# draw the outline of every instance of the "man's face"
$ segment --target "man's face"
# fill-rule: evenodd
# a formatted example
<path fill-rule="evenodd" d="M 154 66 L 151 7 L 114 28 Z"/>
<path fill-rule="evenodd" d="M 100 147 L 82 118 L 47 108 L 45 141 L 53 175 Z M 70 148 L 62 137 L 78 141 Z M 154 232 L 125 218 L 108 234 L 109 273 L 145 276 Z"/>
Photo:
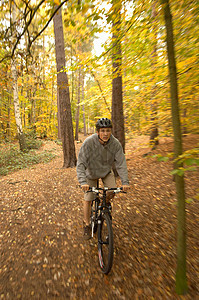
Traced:
<path fill-rule="evenodd" d="M 112 132 L 111 128 L 100 128 L 98 132 L 98 134 L 101 140 L 104 140 L 102 141 L 107 142 L 110 138 Z"/>

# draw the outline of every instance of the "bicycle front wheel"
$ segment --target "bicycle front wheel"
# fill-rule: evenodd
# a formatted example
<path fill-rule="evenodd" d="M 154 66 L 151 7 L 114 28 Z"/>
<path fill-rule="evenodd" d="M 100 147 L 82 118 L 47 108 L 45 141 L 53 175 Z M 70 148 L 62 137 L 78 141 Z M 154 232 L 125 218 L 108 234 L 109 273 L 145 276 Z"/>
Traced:
<path fill-rule="evenodd" d="M 100 268 L 104 274 L 108 274 L 110 271 L 112 267 L 113 261 L 113 251 L 114 253 L 113 246 L 113 235 L 112 224 L 108 212 L 104 212 L 101 216 L 101 223 L 99 223 L 98 228 L 98 252 Z"/>

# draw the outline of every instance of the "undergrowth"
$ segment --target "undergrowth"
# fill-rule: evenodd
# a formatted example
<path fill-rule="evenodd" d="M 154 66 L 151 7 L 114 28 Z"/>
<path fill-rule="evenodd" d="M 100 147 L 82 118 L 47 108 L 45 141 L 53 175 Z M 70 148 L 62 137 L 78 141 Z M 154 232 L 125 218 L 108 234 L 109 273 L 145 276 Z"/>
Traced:
<path fill-rule="evenodd" d="M 37 152 L 33 149 L 28 152 L 25 153 L 20 151 L 17 146 L 11 145 L 5 150 L 5 147 L 0 148 L 0 175 L 6 175 L 12 171 L 22 169 L 35 164 L 42 163 L 46 163 L 53 159 L 53 158 L 57 155 L 53 153 L 53 150 L 49 151 Z"/>
<path fill-rule="evenodd" d="M 39 139 L 37 139 L 35 130 L 33 129 L 31 130 L 30 130 L 24 134 L 25 136 L 26 146 L 28 151 L 32 149 L 39 149 L 41 147 L 42 143 L 43 142 Z"/>

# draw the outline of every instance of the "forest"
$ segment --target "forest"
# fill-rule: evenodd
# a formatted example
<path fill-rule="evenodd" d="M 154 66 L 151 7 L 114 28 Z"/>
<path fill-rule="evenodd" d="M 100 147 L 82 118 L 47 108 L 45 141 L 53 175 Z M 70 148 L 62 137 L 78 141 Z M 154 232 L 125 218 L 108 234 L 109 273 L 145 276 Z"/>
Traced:
<path fill-rule="evenodd" d="M 199 135 L 199 59 L 199 47 L 198 0 L 154 0 L 148 1 L 142 0 L 95 0 L 2 0 L 0 5 L 0 181 L 2 192 L 0 199 L 0 211 L 3 222 L 8 222 L 7 205 L 12 207 L 12 200 L 6 204 L 5 199 L 21 193 L 18 183 L 26 184 L 26 178 L 20 175 L 24 168 L 49 164 L 49 169 L 56 168 L 55 162 L 59 155 L 59 166 L 64 168 L 59 172 L 60 187 L 65 188 L 61 178 L 63 174 L 69 177 L 68 185 L 74 187 L 75 169 L 79 148 L 84 139 L 95 132 L 96 121 L 102 117 L 111 118 L 113 123 L 113 134 L 121 143 L 126 156 L 130 174 L 133 160 L 144 168 L 146 159 L 152 175 L 154 170 L 150 169 L 154 162 L 161 164 L 162 172 L 158 175 L 163 178 L 166 173 L 170 174 L 170 184 L 175 195 L 177 204 L 175 208 L 176 224 L 175 260 L 175 275 L 168 274 L 170 278 L 175 277 L 175 291 L 167 290 L 167 296 L 160 292 L 147 292 L 139 282 L 136 290 L 132 286 L 131 294 L 124 292 L 125 284 L 120 277 L 115 282 L 113 273 L 110 280 L 103 278 L 106 289 L 103 299 L 108 299 L 108 288 L 121 283 L 121 289 L 115 290 L 115 299 L 130 299 L 134 292 L 134 299 L 175 299 L 180 295 L 188 294 L 187 299 L 195 299 L 199 293 L 195 280 L 199 281 L 198 277 L 194 279 L 194 287 L 187 271 L 187 236 L 186 227 L 196 223 L 194 208 L 190 208 L 193 218 L 187 226 L 186 220 L 187 205 L 198 205 L 199 196 L 197 187 L 198 179 L 199 153 L 198 139 Z M 92 282 L 91 294 L 82 296 L 78 289 L 92 280 L 87 278 L 80 283 L 78 272 L 67 277 L 67 281 L 56 290 L 51 279 L 45 281 L 46 289 L 54 292 L 48 296 L 63 299 L 93 299 L 101 292 L 93 290 L 96 284 Z M 6 282 L 6 270 L 0 266 L 0 295 L 2 299 L 28 299 L 32 288 L 23 293 L 17 285 L 9 288 Z M 14 182 L 8 197 L 4 193 L 6 189 L 6 183 Z M 34 299 L 45 299 L 44 292 L 41 287 L 41 294 L 31 294 Z M 43 244 L 55 247 L 51 244 L 47 229 Z M 3 265 L 9 265 L 9 259 L 2 249 Z M 128 280 L 133 281 L 140 280 L 138 274 L 131 278 L 129 274 Z M 34 170 L 47 190 L 48 184 Z M 0 241 L 3 246 L 4 234 L 3 228 L 0 233 Z M 60 191 L 60 202 L 64 206 L 63 191 Z M 161 285 L 164 275 L 159 274 L 157 279 Z M 164 141 L 171 141 L 172 148 L 166 144 L 164 150 Z M 52 216 L 58 208 L 52 200 L 55 205 L 51 211 Z M 198 243 L 193 239 L 194 249 L 198 249 Z M 48 265 L 50 258 L 45 257 L 44 265 Z M 18 207 L 27 206 L 24 199 Z M 67 242 L 61 237 L 57 244 Z M 80 243 L 80 247 L 86 252 L 86 246 Z M 82 191 L 75 190 L 76 198 Z M 27 279 L 22 275 L 23 286 Z M 99 279 L 95 270 L 93 278 Z M 185 186 L 192 192 L 185 193 Z M 198 259 L 194 253 L 194 264 Z M 51 179 L 55 176 L 49 170 Z M 11 244 L 9 257 L 13 252 Z M 68 223 L 72 226 L 72 216 Z M 128 215 L 129 225 L 132 218 Z M 130 241 L 127 247 L 133 247 Z M 82 265 L 81 258 L 77 265 Z M 67 255 L 64 261 L 70 260 Z M 128 272 L 130 267 L 124 266 Z M 119 203 L 116 210 L 120 211 Z M 79 241 L 74 239 L 77 246 Z M 67 289 L 72 285 L 71 291 Z"/>
<path fill-rule="evenodd" d="M 53 5 L 60 1 L 49 1 L 45 4 L 39 3 L 37 10 L 33 1 L 19 1 L 19 5 L 16 10 L 15 23 L 10 16 L 10 1 L 3 1 L 1 5 L 1 49 L 0 53 L 1 69 L 1 82 L 0 93 L 1 97 L 0 116 L 1 120 L 0 135 L 1 141 L 13 141 L 18 133 L 14 114 L 13 95 L 13 76 L 11 68 L 11 55 L 14 60 L 17 73 L 17 84 L 21 124 L 24 133 L 31 134 L 34 130 L 37 137 L 45 137 L 56 139 L 58 135 L 56 73 L 54 32 L 52 23 L 39 35 L 42 30 L 52 15 Z M 121 13 L 121 22 L 117 36 L 122 48 L 122 62 L 123 104 L 125 128 L 126 135 L 139 134 L 149 134 L 151 129 L 152 115 L 157 114 L 159 134 L 163 136 L 172 134 L 172 129 L 170 107 L 170 97 L 165 36 L 164 18 L 159 3 L 136 1 L 124 1 Z M 111 19 L 114 12 L 110 4 L 104 1 L 92 5 L 89 1 L 84 1 L 78 6 L 76 1 L 70 1 L 62 8 L 63 16 L 66 68 L 68 75 L 73 126 L 77 136 L 78 132 L 85 132 L 85 134 L 93 132 L 96 119 L 104 115 L 111 118 L 112 82 L 112 60 Z M 182 1 L 177 3 L 171 3 L 173 22 L 179 91 L 180 114 L 183 133 L 198 133 L 198 46 L 197 1 Z M 100 56 L 95 54 L 94 40 L 103 33 L 107 33 L 107 39 L 104 43 Z M 30 18 L 34 11 L 35 17 Z M 11 24 L 16 23 L 16 29 Z"/>

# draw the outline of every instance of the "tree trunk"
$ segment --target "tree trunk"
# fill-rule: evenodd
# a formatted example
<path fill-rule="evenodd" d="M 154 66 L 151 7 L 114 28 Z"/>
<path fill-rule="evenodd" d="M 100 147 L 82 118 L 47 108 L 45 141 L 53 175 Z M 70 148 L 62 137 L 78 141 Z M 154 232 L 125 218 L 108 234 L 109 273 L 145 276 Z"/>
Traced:
<path fill-rule="evenodd" d="M 158 107 L 156 99 L 155 100 L 156 94 L 156 88 L 157 90 L 156 84 L 155 82 L 153 89 L 151 103 L 151 125 L 152 123 L 150 137 L 149 141 L 150 145 L 152 148 L 152 150 L 155 149 L 156 145 L 158 145 L 158 126 L 157 111 L 157 107 Z M 155 71 L 157 63 L 157 22 L 156 18 L 157 14 L 156 12 L 155 1 L 152 5 L 152 25 L 154 36 L 154 42 L 155 40 L 154 48 L 152 54 L 152 68 L 155 73 Z M 152 76 L 152 81 L 154 81 L 154 79 Z"/>
<path fill-rule="evenodd" d="M 59 97 L 59 92 L 57 87 L 57 113 L 58 127 L 58 139 L 61 140 L 61 127 L 60 116 L 60 112 Z"/>
<path fill-rule="evenodd" d="M 174 46 L 173 31 L 172 18 L 170 10 L 169 0 L 161 0 L 164 11 L 164 15 L 166 27 L 167 35 L 166 41 L 167 43 L 167 49 L 169 68 L 170 86 L 171 98 L 172 118 L 174 137 L 174 150 L 175 158 L 178 158 L 182 153 L 182 139 L 180 119 L 179 113 L 178 94 L 177 74 L 175 56 Z M 177 238 L 177 259 L 176 282 L 176 292 L 181 295 L 186 293 L 188 289 L 187 283 L 186 272 L 186 222 L 185 199 L 185 195 L 184 176 L 180 176 L 176 173 L 175 177 L 177 197 L 178 207 L 178 214 L 177 219 L 178 223 Z M 175 163 L 175 169 L 183 166 Z"/>
<path fill-rule="evenodd" d="M 15 55 L 14 55 L 11 60 L 11 72 L 13 81 L 12 85 L 13 89 L 13 93 L 14 109 L 15 119 L 17 128 L 19 143 L 20 149 L 21 151 L 25 151 L 27 149 L 25 139 L 25 137 L 23 133 L 22 124 L 20 113 L 20 107 L 18 93 L 18 82 L 17 84 L 18 78 L 16 63 L 16 60 Z M 13 11 L 12 12 L 13 24 L 15 24 L 16 18 L 16 6 L 14 2 L 13 1 L 12 7 Z M 13 39 L 16 34 L 16 30 L 14 28 L 13 37 Z"/>
<path fill-rule="evenodd" d="M 112 114 L 113 130 L 113 134 L 120 142 L 125 152 L 125 144 L 124 123 L 123 106 L 122 83 L 122 55 L 120 35 L 121 35 L 121 0 L 112 0 L 113 7 L 116 3 L 120 4 L 114 7 L 113 8 L 113 12 L 112 35 L 112 41 L 113 45 L 112 60 L 113 73 L 112 86 Z"/>
<path fill-rule="evenodd" d="M 60 127 L 62 142 L 64 161 L 63 167 L 74 167 L 76 164 L 76 158 L 74 140 L 73 133 L 72 116 L 71 111 L 70 98 L 67 74 L 65 70 L 66 63 L 65 61 L 64 40 L 62 19 L 61 8 L 60 8 L 53 18 L 55 39 L 55 51 L 56 55 L 57 75 L 57 80 L 58 94 L 60 114 Z"/>
<path fill-rule="evenodd" d="M 71 75 L 71 103 L 73 106 L 74 98 L 74 87 L 75 89 L 74 84 L 74 80 L 75 82 L 74 76 L 74 72 L 72 66 L 73 66 L 73 48 L 71 44 L 71 69 L 72 67 Z"/>
<path fill-rule="evenodd" d="M 11 121 L 10 123 L 11 108 L 11 98 L 9 94 L 8 99 L 8 106 L 7 111 L 8 119 L 6 129 L 6 135 L 8 139 L 8 141 L 11 135 L 11 123 L 10 125 Z"/>
<path fill-rule="evenodd" d="M 88 135 L 87 134 L 86 129 L 86 124 L 85 111 L 85 107 L 84 103 L 82 107 L 83 113 L 83 117 L 84 131 L 84 136 Z M 84 101 L 84 72 L 82 72 L 82 101 Z"/>
<path fill-rule="evenodd" d="M 76 127 L 75 136 L 75 140 L 78 141 L 79 125 L 79 115 L 80 107 L 79 105 L 80 101 L 81 85 L 81 66 L 79 69 L 78 84 L 78 93 L 77 97 L 78 97 L 77 101 L 76 116 Z"/>

